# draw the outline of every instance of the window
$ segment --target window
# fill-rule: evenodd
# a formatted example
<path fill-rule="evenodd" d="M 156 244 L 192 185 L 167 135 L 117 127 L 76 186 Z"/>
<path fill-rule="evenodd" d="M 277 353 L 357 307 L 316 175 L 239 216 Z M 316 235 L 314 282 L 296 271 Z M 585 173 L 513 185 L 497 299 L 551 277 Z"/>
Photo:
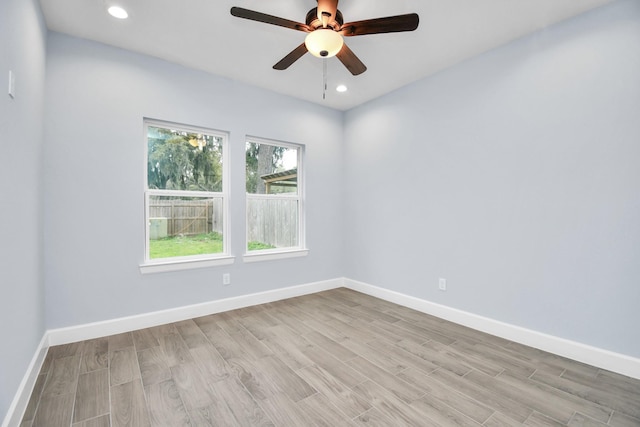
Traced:
<path fill-rule="evenodd" d="M 145 266 L 174 264 L 173 268 L 151 269 L 149 271 L 159 271 L 196 266 L 211 265 L 201 262 L 206 260 L 229 261 L 227 230 L 227 198 L 226 160 L 227 134 L 221 132 L 189 126 L 146 120 L 145 125 L 146 159 L 147 167 L 145 197 Z"/>
<path fill-rule="evenodd" d="M 302 180 L 302 146 L 248 137 L 245 154 L 246 164 L 247 222 L 247 255 L 270 255 L 279 253 L 287 256 L 307 254 L 304 248 Z M 251 261 L 250 257 L 245 261 Z"/>

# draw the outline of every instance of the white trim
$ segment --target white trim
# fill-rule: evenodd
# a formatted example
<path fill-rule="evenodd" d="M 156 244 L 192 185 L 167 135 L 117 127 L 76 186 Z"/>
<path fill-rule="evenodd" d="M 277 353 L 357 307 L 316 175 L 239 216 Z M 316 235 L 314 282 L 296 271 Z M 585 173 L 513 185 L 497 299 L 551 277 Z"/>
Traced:
<path fill-rule="evenodd" d="M 257 293 L 197 304 L 110 320 L 52 330 L 48 330 L 49 345 L 53 346 L 102 337 L 134 330 L 156 326 L 250 306 L 262 304 L 338 288 L 343 286 L 343 278 L 335 279 Z"/>
<path fill-rule="evenodd" d="M 640 379 L 640 359 L 573 341 L 502 322 L 400 293 L 349 279 L 344 279 L 345 287 L 357 291 L 459 324 L 509 340 L 617 373 L 634 378 Z"/>
<path fill-rule="evenodd" d="M 175 261 L 167 261 L 152 263 L 152 262 L 140 264 L 139 267 L 142 274 L 156 273 L 185 270 L 190 269 L 211 267 L 234 264 L 236 258 L 232 256 L 223 256 L 223 257 L 200 259 L 191 259 Z M 162 259 L 166 261 L 171 259 Z"/>
<path fill-rule="evenodd" d="M 254 253 L 248 253 L 243 255 L 243 262 L 248 263 L 254 262 L 269 261 L 273 260 L 291 258 L 308 256 L 309 249 L 296 249 L 294 250 L 288 250 L 277 252 L 269 249 L 269 252 L 257 251 Z"/>
<path fill-rule="evenodd" d="M 40 371 L 45 359 L 49 345 L 48 334 L 45 332 L 38 346 L 23 378 L 17 390 L 14 398 L 8 410 L 1 427 L 19 426 L 26 410 Z"/>

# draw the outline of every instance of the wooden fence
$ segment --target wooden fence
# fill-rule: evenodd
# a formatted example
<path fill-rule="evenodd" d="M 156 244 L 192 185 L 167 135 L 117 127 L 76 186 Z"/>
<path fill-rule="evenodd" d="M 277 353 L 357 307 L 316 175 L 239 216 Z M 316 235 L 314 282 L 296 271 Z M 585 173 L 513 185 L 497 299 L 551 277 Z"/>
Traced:
<path fill-rule="evenodd" d="M 298 245 L 298 200 L 254 198 L 249 197 L 247 201 L 247 231 L 248 241 L 255 241 L 265 243 L 277 247 L 292 247 Z"/>
<path fill-rule="evenodd" d="M 213 231 L 220 233 L 223 231 L 222 204 L 222 198 L 192 200 L 151 198 L 149 202 L 149 213 L 152 223 L 155 221 L 166 220 L 166 236 L 207 234 Z"/>
<path fill-rule="evenodd" d="M 223 207 L 222 198 L 189 200 L 152 197 L 149 201 L 149 214 L 152 228 L 151 233 L 151 239 L 169 236 L 206 234 L 213 231 L 223 233 Z M 298 200 L 255 198 L 249 197 L 247 201 L 247 231 L 248 241 L 253 241 L 265 243 L 275 247 L 293 247 L 298 245 Z M 166 222 L 166 232 L 163 227 Z"/>

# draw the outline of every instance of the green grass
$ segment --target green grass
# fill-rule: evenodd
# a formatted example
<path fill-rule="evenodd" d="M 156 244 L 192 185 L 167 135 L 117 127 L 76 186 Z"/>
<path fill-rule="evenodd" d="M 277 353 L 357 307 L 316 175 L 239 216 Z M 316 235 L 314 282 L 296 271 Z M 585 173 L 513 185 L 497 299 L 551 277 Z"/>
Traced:
<path fill-rule="evenodd" d="M 272 249 L 276 247 L 265 243 L 254 241 L 252 241 L 248 243 L 248 250 L 250 251 L 257 250 Z"/>
<path fill-rule="evenodd" d="M 179 257 L 196 255 L 221 253 L 223 249 L 222 235 L 213 231 L 212 233 L 189 236 L 174 236 L 156 240 L 150 240 L 150 259 Z M 248 251 L 256 250 L 271 249 L 275 247 L 261 242 L 248 242 Z"/>
<path fill-rule="evenodd" d="M 212 233 L 189 236 L 174 236 L 156 240 L 150 240 L 150 259 L 175 257 L 221 253 L 223 250 L 223 246 L 222 235 L 212 232 Z"/>

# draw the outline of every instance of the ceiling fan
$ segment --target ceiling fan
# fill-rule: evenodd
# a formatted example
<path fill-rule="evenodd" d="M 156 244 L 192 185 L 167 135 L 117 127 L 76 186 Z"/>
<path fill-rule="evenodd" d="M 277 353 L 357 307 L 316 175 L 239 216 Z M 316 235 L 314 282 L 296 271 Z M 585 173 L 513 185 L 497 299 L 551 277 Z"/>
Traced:
<path fill-rule="evenodd" d="M 373 34 L 412 31 L 418 27 L 419 21 L 419 16 L 415 13 L 344 23 L 342 12 L 337 9 L 338 0 L 317 0 L 318 6 L 307 13 L 304 24 L 286 19 L 239 7 L 232 7 L 230 12 L 233 16 L 283 27 L 308 33 L 304 42 L 273 66 L 277 70 L 285 70 L 308 52 L 319 58 L 326 58 L 337 56 L 344 66 L 354 75 L 362 74 L 367 68 L 343 41 L 343 36 L 347 37 Z"/>

